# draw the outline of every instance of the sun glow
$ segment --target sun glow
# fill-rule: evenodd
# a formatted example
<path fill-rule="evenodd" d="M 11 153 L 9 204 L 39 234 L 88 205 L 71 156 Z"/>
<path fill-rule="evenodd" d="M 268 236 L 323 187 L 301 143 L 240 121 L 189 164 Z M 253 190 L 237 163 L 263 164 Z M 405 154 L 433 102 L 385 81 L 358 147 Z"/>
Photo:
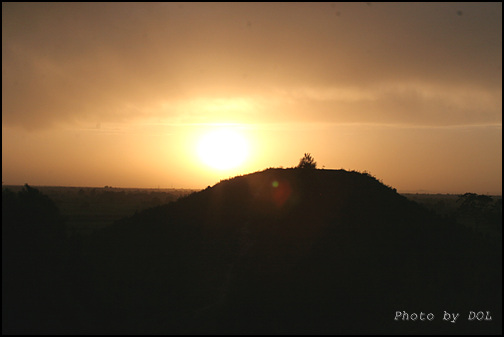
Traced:
<path fill-rule="evenodd" d="M 223 128 L 221 129 L 213 130 L 203 135 L 199 141 L 197 149 L 198 155 L 201 161 L 212 168 L 219 170 L 226 170 L 236 168 L 244 163 L 249 154 L 249 145 L 245 138 L 237 130 Z"/>

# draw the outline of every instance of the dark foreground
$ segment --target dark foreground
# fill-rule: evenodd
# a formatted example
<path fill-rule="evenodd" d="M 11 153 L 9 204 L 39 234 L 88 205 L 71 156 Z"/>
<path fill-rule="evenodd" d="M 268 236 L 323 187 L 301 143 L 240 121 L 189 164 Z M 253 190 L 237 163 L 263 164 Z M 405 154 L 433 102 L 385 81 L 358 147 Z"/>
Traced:
<path fill-rule="evenodd" d="M 168 204 L 146 210 L 99 231 L 87 238 L 68 237 L 63 221 L 51 200 L 34 189 L 28 188 L 17 194 L 4 191 L 2 201 L 2 330 L 6 334 L 34 333 L 177 334 L 247 334 L 428 333 L 502 334 L 502 236 L 491 236 L 472 227 L 460 225 L 451 218 L 442 218 L 400 195 L 367 174 L 339 170 L 271 169 L 226 181 Z"/>

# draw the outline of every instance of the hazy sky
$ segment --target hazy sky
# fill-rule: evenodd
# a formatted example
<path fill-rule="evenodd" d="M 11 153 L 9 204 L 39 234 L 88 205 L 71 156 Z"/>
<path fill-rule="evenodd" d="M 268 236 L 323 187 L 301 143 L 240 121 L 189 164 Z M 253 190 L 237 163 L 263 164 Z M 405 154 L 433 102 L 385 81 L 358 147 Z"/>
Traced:
<path fill-rule="evenodd" d="M 320 167 L 367 171 L 400 192 L 419 191 L 438 193 L 502 193 L 502 3 L 312 3 L 2 3 L 2 181 L 6 184 L 88 186 L 204 188 L 222 179 L 271 167 L 295 167 L 305 152 L 311 152 Z M 245 162 L 232 170 L 217 170 L 205 165 L 197 153 L 203 135 L 218 129 L 234 130 L 247 142 Z"/>

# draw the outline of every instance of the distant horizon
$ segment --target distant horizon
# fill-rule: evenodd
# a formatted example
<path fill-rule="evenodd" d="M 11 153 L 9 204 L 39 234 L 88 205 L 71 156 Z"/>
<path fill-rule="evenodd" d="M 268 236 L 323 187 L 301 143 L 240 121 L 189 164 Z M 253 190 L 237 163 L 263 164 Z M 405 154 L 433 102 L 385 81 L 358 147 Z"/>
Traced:
<path fill-rule="evenodd" d="M 38 184 L 24 183 L 20 184 L 12 183 L 6 183 L 2 182 L 2 187 L 10 187 L 8 186 L 22 187 L 26 184 L 32 187 L 74 188 L 99 189 L 126 189 L 157 190 L 193 190 L 198 191 L 203 190 L 209 186 L 212 187 L 220 182 L 242 176 L 261 172 L 270 169 L 291 169 L 295 167 L 282 168 L 276 167 L 271 167 L 263 170 L 260 170 L 253 172 L 241 174 L 234 176 L 220 179 L 220 180 L 212 184 L 208 184 L 202 187 L 183 187 L 174 185 L 170 186 L 163 185 L 143 187 L 137 186 L 103 185 L 99 186 L 85 185 L 70 185 Z M 423 189 L 413 190 L 402 190 L 387 184 L 380 179 L 380 177 L 375 176 L 371 173 L 367 172 L 384 184 L 396 189 L 398 194 L 425 194 L 434 195 L 438 194 L 443 195 L 462 195 L 466 193 L 474 193 L 482 195 L 501 197 L 502 193 L 474 191 L 454 192 L 452 191 L 448 192 L 432 191 Z M 348 172 L 356 171 L 355 172 L 363 173 L 367 171 L 360 172 L 355 170 L 319 168 L 318 168 L 316 170 L 344 170 Z"/>
<path fill-rule="evenodd" d="M 502 194 L 484 193 L 478 193 L 471 191 L 463 192 L 459 193 L 445 192 L 432 192 L 423 190 L 413 191 L 405 191 L 397 190 L 397 194 L 410 194 L 433 195 L 462 195 L 466 193 L 475 193 L 480 195 L 484 195 L 496 197 L 502 197 Z M 200 191 L 205 189 L 207 187 L 201 188 L 173 187 L 132 187 L 112 186 L 107 187 L 112 189 L 151 190 L 189 190 Z M 27 184 L 31 187 L 38 188 L 36 187 L 67 188 L 75 188 L 98 189 L 105 189 L 105 186 L 75 186 L 53 185 L 37 185 Z M 3 187 L 8 187 L 13 186 L 18 187 L 22 187 L 26 184 L 4 184 Z M 213 186 L 218 183 L 213 184 L 208 186 Z"/>

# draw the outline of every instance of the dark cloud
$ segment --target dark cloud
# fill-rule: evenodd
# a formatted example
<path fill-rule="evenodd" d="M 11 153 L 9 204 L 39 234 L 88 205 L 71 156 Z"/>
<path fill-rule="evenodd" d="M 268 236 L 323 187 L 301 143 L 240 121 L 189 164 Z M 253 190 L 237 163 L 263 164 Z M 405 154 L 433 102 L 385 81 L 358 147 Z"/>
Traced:
<path fill-rule="evenodd" d="M 376 3 L 370 5 L 353 3 L 338 4 L 336 10 L 330 4 L 298 3 L 247 4 L 203 3 L 174 4 L 170 3 L 2 3 L 2 124 L 36 128 L 76 121 L 127 121 L 132 118 L 153 117 L 174 118 L 185 112 L 178 109 L 155 110 L 161 104 L 168 105 L 200 98 L 226 98 L 243 97 L 278 102 L 263 109 L 271 115 L 272 109 L 282 106 L 279 101 L 292 99 L 298 107 L 284 106 L 298 116 L 302 116 L 301 106 L 311 107 L 311 113 L 322 121 L 333 121 L 337 110 L 344 121 L 377 121 L 434 124 L 485 122 L 499 122 L 501 105 L 497 92 L 501 92 L 502 72 L 502 3 Z M 374 100 L 325 99 L 322 104 L 314 95 L 274 96 L 279 92 L 302 92 L 307 88 L 311 92 L 347 88 L 374 96 Z M 453 103 L 453 93 L 471 93 L 476 100 L 492 97 L 478 112 Z M 443 88 L 436 97 L 398 90 L 384 93 L 380 88 L 392 84 L 399 87 L 412 83 L 421 91 L 430 92 Z M 280 112 L 276 119 L 284 117 Z"/>

